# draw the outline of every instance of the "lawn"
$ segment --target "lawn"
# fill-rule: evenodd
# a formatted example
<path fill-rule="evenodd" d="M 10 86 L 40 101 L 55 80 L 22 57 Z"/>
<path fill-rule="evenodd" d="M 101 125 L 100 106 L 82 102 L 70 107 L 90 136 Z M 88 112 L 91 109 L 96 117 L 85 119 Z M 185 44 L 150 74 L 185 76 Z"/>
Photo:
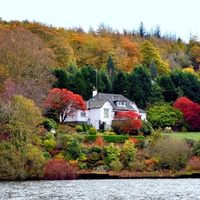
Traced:
<path fill-rule="evenodd" d="M 163 133 L 169 135 L 176 138 L 188 139 L 192 139 L 196 141 L 199 140 L 200 140 L 200 132 L 175 132 L 171 133 Z"/>

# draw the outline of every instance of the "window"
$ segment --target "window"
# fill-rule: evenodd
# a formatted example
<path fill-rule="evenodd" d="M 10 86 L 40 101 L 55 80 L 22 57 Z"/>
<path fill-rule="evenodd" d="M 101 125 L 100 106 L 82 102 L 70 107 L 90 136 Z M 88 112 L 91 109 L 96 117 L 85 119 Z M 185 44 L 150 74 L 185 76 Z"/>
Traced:
<path fill-rule="evenodd" d="M 104 112 L 104 118 L 109 118 L 109 109 L 106 109 L 105 107 Z"/>
<path fill-rule="evenodd" d="M 86 117 L 86 112 L 81 112 L 81 117 Z"/>
<path fill-rule="evenodd" d="M 125 102 L 121 101 L 119 101 L 118 104 L 118 106 L 125 106 Z"/>

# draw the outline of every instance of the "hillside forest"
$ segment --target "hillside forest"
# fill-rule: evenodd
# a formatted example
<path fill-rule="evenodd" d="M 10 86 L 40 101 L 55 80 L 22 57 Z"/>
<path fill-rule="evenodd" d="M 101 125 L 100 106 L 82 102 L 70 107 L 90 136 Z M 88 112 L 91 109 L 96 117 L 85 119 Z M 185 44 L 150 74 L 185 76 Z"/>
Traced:
<path fill-rule="evenodd" d="M 145 145 L 138 142 L 143 138 L 152 134 L 157 130 L 190 131 L 200 131 L 200 125 L 200 42 L 196 36 L 191 36 L 188 43 L 173 35 L 163 35 L 158 25 L 150 31 L 146 30 L 142 21 L 137 30 L 124 30 L 120 32 L 101 23 L 96 31 L 91 27 L 87 33 L 81 27 L 65 28 L 58 28 L 37 22 L 21 21 L 6 21 L 0 18 L 0 153 L 0 178 L 17 178 L 21 179 L 34 178 L 49 177 L 49 171 L 58 167 L 58 163 L 66 168 L 70 163 L 65 161 L 71 160 L 83 167 L 89 169 L 105 165 L 107 169 L 133 169 L 137 168 L 134 160 L 136 155 L 135 141 L 140 149 Z M 82 144 L 84 136 L 73 132 L 75 131 L 87 133 L 91 127 L 77 127 L 71 124 L 71 128 L 65 125 L 58 124 L 59 120 L 53 109 L 46 109 L 44 103 L 50 91 L 64 89 L 71 92 L 71 96 L 77 94 L 81 103 L 90 99 L 94 88 L 103 93 L 121 94 L 137 104 L 136 105 L 147 112 L 147 122 L 142 122 L 140 127 L 134 132 L 139 138 L 124 140 L 123 147 L 115 146 L 111 143 L 103 148 L 101 137 L 96 136 L 91 140 L 96 141 L 95 145 L 87 147 Z M 185 158 L 184 163 L 173 164 L 158 159 L 156 149 L 160 144 L 149 149 L 155 152 L 149 152 L 149 158 L 157 170 L 164 169 L 177 170 L 184 166 L 190 157 L 189 148 L 185 149 L 185 145 L 180 142 L 180 148 L 188 154 L 186 155 L 181 154 L 180 159 Z M 51 134 L 49 127 L 57 129 L 57 136 Z M 110 134 L 124 135 L 132 133 L 117 132 L 113 133 L 110 129 Z M 166 142 L 173 143 L 162 138 L 163 146 Z M 146 170 L 144 165 L 141 171 Z M 111 152 L 115 154 L 112 159 Z M 56 157 L 55 161 L 50 159 Z M 44 165 L 47 171 L 44 172 Z"/>

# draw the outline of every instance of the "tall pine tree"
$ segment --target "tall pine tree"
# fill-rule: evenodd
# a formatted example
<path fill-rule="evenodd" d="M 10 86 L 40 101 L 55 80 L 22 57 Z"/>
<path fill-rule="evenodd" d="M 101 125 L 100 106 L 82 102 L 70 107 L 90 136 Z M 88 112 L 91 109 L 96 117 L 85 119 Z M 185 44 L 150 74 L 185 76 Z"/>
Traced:
<path fill-rule="evenodd" d="M 129 76 L 129 84 L 130 82 L 129 91 L 129 99 L 135 102 L 137 106 L 143 109 L 146 108 L 147 103 L 149 99 L 150 94 L 150 90 L 152 86 L 151 79 L 151 77 L 148 71 L 142 66 L 137 66 L 136 68 L 135 66 L 132 72 Z"/>
<path fill-rule="evenodd" d="M 129 87 L 127 75 L 122 69 L 119 69 L 117 73 L 116 72 L 113 78 L 112 83 L 113 93 L 117 94 L 121 94 L 125 96 L 127 96 L 128 89 Z"/>
<path fill-rule="evenodd" d="M 108 74 L 111 81 L 114 75 L 115 67 L 115 66 L 111 55 L 109 55 L 107 61 L 107 66 L 106 64 L 108 72 Z"/>

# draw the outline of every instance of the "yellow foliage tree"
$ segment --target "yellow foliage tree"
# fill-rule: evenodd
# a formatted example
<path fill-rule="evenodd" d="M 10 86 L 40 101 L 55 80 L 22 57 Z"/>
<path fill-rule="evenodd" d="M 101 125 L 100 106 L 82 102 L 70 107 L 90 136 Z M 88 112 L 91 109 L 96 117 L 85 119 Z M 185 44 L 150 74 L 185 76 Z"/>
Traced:
<path fill-rule="evenodd" d="M 151 61 L 155 61 L 154 62 L 156 66 L 156 69 L 158 73 L 158 75 L 167 74 L 171 71 L 170 70 L 169 66 L 167 62 L 162 60 L 161 56 L 159 52 L 153 45 L 150 41 L 146 40 L 141 44 L 140 51 L 142 55 L 142 63 L 145 67 L 149 68 L 150 66 Z"/>

